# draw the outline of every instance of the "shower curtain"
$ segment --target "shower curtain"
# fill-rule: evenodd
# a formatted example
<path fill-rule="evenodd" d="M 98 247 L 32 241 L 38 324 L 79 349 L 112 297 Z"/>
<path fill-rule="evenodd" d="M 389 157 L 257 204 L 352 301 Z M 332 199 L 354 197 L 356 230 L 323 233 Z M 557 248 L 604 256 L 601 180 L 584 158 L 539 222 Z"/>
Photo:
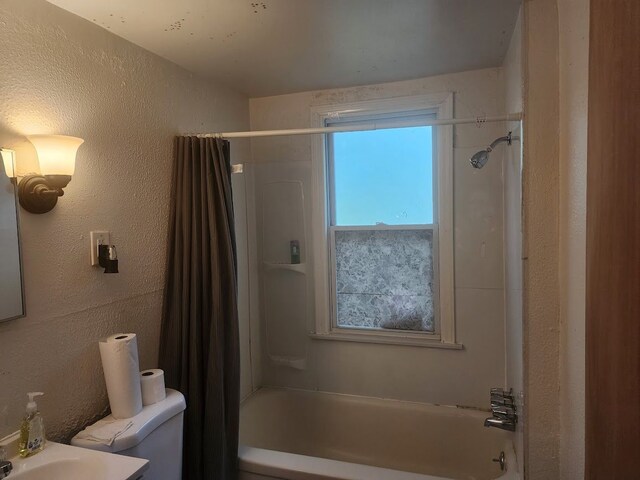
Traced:
<path fill-rule="evenodd" d="M 186 397 L 183 467 L 184 480 L 233 480 L 237 474 L 237 463 L 239 416 L 239 353 L 237 295 L 237 276 L 229 143 L 220 139 L 189 137 L 176 137 L 175 145 L 166 272 L 162 318 L 160 349 L 160 366 L 165 372 L 166 386 L 180 390 Z"/>

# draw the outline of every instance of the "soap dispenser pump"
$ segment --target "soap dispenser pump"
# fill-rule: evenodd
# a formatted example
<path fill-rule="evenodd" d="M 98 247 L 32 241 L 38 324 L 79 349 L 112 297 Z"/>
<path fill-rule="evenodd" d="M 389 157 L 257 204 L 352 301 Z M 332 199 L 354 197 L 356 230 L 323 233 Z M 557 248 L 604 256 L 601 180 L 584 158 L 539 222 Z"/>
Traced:
<path fill-rule="evenodd" d="M 41 392 L 28 392 L 29 403 L 27 403 L 25 415 L 22 422 L 20 432 L 19 451 L 19 455 L 24 458 L 39 452 L 44 449 L 45 443 L 45 431 L 43 419 L 39 411 L 34 398 L 45 394 Z"/>

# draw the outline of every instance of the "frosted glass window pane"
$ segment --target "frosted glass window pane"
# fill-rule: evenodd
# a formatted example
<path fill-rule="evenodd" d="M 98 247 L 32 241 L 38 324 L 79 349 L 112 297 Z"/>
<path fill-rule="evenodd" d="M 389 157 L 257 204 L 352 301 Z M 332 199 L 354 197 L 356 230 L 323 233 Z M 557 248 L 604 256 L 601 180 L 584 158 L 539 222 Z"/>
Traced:
<path fill-rule="evenodd" d="M 433 166 L 432 127 L 418 127 L 387 129 L 372 131 L 333 133 L 334 225 L 343 226 L 429 224 L 433 223 Z"/>
<path fill-rule="evenodd" d="M 412 330 L 434 332 L 433 271 L 433 230 L 335 230 L 335 237 L 337 323 L 339 327 Z"/>

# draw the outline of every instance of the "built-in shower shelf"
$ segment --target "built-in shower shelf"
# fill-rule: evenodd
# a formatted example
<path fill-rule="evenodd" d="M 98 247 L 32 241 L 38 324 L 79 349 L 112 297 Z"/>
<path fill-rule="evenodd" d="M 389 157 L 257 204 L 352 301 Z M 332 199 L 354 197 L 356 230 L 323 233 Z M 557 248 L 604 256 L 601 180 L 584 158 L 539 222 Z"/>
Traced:
<path fill-rule="evenodd" d="M 306 263 L 295 264 L 279 263 L 267 262 L 263 262 L 264 267 L 266 271 L 275 270 L 284 270 L 291 271 L 303 274 L 306 274 Z"/>

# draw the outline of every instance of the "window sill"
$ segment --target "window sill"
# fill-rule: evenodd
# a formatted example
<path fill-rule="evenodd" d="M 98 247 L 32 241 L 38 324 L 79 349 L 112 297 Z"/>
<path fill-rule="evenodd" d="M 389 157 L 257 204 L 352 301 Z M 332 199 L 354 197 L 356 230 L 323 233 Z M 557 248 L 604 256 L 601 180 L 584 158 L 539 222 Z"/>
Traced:
<path fill-rule="evenodd" d="M 361 331 L 355 332 L 334 331 L 326 333 L 310 333 L 309 335 L 312 339 L 319 340 L 342 341 L 364 343 L 400 345 L 431 348 L 458 350 L 463 350 L 465 345 L 458 343 L 444 343 L 438 336 L 430 335 L 427 338 L 420 338 L 424 335 L 426 337 L 427 334 L 404 334 L 381 332 L 370 333 Z"/>
<path fill-rule="evenodd" d="M 286 263 L 263 262 L 264 267 L 266 271 L 280 270 L 284 270 L 291 271 L 303 274 L 306 274 L 306 263 L 296 263 L 298 264 Z"/>

